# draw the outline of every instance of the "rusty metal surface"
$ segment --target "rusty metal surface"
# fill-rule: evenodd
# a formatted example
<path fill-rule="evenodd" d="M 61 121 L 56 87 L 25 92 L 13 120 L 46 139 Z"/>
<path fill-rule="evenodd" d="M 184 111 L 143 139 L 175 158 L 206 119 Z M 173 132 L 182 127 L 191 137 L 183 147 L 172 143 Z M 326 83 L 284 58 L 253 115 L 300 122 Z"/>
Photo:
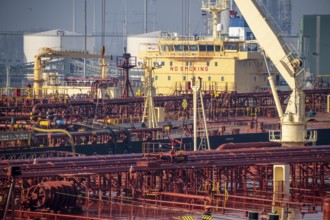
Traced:
<path fill-rule="evenodd" d="M 79 192 L 78 206 L 88 208 L 92 199 L 100 202 L 119 203 L 118 207 L 135 202 L 145 205 L 155 204 L 187 210 L 204 210 L 208 208 L 214 213 L 222 214 L 236 212 L 243 218 L 248 210 L 256 210 L 262 213 L 270 212 L 274 203 L 279 207 L 288 207 L 300 213 L 309 214 L 321 211 L 320 207 L 324 206 L 324 210 L 330 210 L 327 196 L 330 191 L 330 146 L 279 147 L 275 144 L 263 143 L 246 143 L 242 144 L 224 144 L 216 150 L 194 152 L 173 150 L 164 152 L 148 151 L 144 154 L 136 154 L 97 156 L 76 156 L 68 154 L 66 158 L 48 158 L 9 160 L 0 160 L 0 196 L 7 197 L 10 180 L 6 174 L 6 169 L 10 166 L 19 166 L 23 174 L 15 179 L 16 200 L 37 202 L 33 207 L 37 211 L 47 212 L 51 209 L 59 209 L 59 201 L 64 200 L 63 204 L 72 204 L 73 188 Z M 22 103 L 10 98 L 0 100 L 1 105 L 0 129 L 4 132 L 22 132 L 24 125 L 37 125 L 40 120 L 50 120 L 50 127 L 60 126 L 55 123 L 55 117 L 65 121 L 65 126 L 78 141 L 85 136 L 89 138 L 88 143 L 98 134 L 100 143 L 107 143 L 116 139 L 123 142 L 127 140 L 128 132 L 124 129 L 112 130 L 104 125 L 105 119 L 114 118 L 126 122 L 134 120 L 140 121 L 143 109 L 143 97 L 128 97 L 117 99 L 105 99 L 99 102 L 91 97 L 82 100 L 78 98 L 65 103 L 54 103 L 50 100 L 41 99 L 33 100 L 29 103 Z M 243 116 L 254 117 L 261 116 L 274 117 L 274 106 L 272 94 L 263 93 L 253 94 L 221 93 L 217 97 L 208 92 L 203 99 L 208 107 L 207 115 L 209 122 L 228 122 L 233 119 L 233 124 L 238 123 L 231 116 Z M 192 100 L 191 93 L 175 96 L 154 97 L 156 105 L 165 107 L 170 119 L 188 118 Z M 273 201 L 273 164 L 288 164 L 290 168 L 290 195 L 287 201 L 284 195 L 280 195 L 280 199 Z M 328 90 L 306 90 L 306 110 L 325 111 L 325 94 L 330 93 Z M 41 133 L 34 136 L 55 147 L 64 134 L 53 134 Z M 131 132 L 137 135 L 140 141 L 146 132 L 153 132 L 153 135 L 164 132 L 163 128 L 152 129 L 130 128 Z M 255 122 L 255 132 L 261 132 L 264 125 L 256 120 L 247 122 L 251 129 Z M 289 93 L 281 92 L 279 96 L 283 105 Z M 181 106 L 183 98 L 187 99 L 188 109 L 184 111 Z M 55 197 L 55 190 L 67 194 L 60 197 Z M 24 210 L 24 206 L 18 206 L 19 209 Z M 15 147 L 19 146 L 18 142 L 14 142 Z M 12 137 L 7 144 L 13 142 Z M 94 124 L 90 124 L 91 119 Z"/>
<path fill-rule="evenodd" d="M 96 115 L 100 118 L 104 118 L 107 116 L 116 117 L 120 116 L 125 118 L 134 117 L 142 117 L 143 109 L 143 97 L 128 97 L 107 99 L 103 99 L 99 103 L 98 100 L 91 97 L 76 98 L 71 98 L 65 103 L 54 103 L 55 101 L 51 99 L 32 99 L 28 104 L 20 102 L 10 97 L 0 97 L 0 102 L 1 106 L 0 111 L 2 117 L 7 117 L 8 121 L 13 117 L 20 117 L 24 120 L 32 112 L 43 119 L 46 118 L 46 111 L 50 110 L 54 111 L 54 115 L 70 114 L 70 118 L 93 117 Z M 271 93 L 228 93 L 224 92 L 215 97 L 212 92 L 205 93 L 204 98 L 205 105 L 209 107 L 206 114 L 209 119 L 213 121 L 218 121 L 219 117 L 230 116 L 236 116 L 245 115 L 256 108 L 258 108 L 257 116 L 275 115 L 275 104 Z M 182 116 L 186 115 L 192 105 L 192 94 L 180 94 L 171 96 L 158 96 L 154 97 L 155 105 L 165 107 L 166 112 L 178 113 Z M 326 108 L 326 94 L 330 94 L 330 89 L 315 89 L 313 90 L 305 90 L 306 97 L 306 111 L 312 109 L 318 112 L 323 112 Z M 285 100 L 289 97 L 289 92 L 285 91 L 281 91 L 279 95 L 282 105 L 285 105 Z M 185 98 L 188 103 L 186 111 L 182 109 L 182 102 Z M 128 94 L 126 90 L 125 96 Z M 247 108 L 251 108 L 249 111 Z"/>
<path fill-rule="evenodd" d="M 214 213 L 224 214 L 234 212 L 242 216 L 249 210 L 256 210 L 262 213 L 270 212 L 274 203 L 279 207 L 287 206 L 292 209 L 305 214 L 320 213 L 323 202 L 330 190 L 330 146 L 317 146 L 295 147 L 288 148 L 282 147 L 260 148 L 253 147 L 253 142 L 248 148 L 191 152 L 174 151 L 157 153 L 61 158 L 53 158 L 34 160 L 14 160 L 0 161 L 0 167 L 3 171 L 0 175 L 0 191 L 6 194 L 8 179 L 4 171 L 9 166 L 21 166 L 22 175 L 16 180 L 16 187 L 26 189 L 24 198 L 31 198 L 31 192 L 41 192 L 45 189 L 62 188 L 55 184 L 65 181 L 81 193 L 77 204 L 85 208 L 88 200 L 120 202 L 124 204 L 140 201 L 144 204 L 157 204 L 168 207 L 175 207 L 184 210 L 203 210 L 207 207 Z M 291 191 L 288 201 L 281 193 L 278 200 L 273 200 L 273 164 L 286 164 L 290 165 Z M 52 194 L 48 194 L 47 201 L 43 204 L 51 204 L 50 199 L 56 200 Z M 61 190 L 70 196 L 75 195 L 68 190 Z M 36 209 L 44 207 L 36 205 Z M 41 194 L 41 201 L 45 194 Z"/>

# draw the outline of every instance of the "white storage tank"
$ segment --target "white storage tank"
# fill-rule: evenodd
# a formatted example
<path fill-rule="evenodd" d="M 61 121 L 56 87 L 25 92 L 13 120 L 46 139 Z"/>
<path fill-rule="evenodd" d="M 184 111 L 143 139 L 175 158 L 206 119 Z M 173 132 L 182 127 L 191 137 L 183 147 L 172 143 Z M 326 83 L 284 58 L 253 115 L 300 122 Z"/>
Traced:
<path fill-rule="evenodd" d="M 55 29 L 57 30 L 52 30 L 44 32 L 37 33 L 24 35 L 23 44 L 24 42 L 24 54 L 25 62 L 34 62 L 34 57 L 37 53 L 40 48 L 47 47 L 57 49 L 63 48 L 67 50 L 71 49 L 78 50 L 84 50 L 85 46 L 85 39 L 84 35 L 78 33 L 66 31 L 67 30 Z M 87 49 L 88 51 L 88 46 Z"/>
<path fill-rule="evenodd" d="M 143 62 L 143 60 L 139 59 L 138 56 L 139 50 L 141 50 L 141 45 L 146 44 L 154 44 L 158 43 L 164 33 L 165 32 L 158 31 L 154 31 L 156 32 L 152 32 L 144 34 L 139 35 L 129 36 L 127 39 L 127 52 L 131 54 L 131 56 L 133 56 L 137 57 L 137 62 Z"/>

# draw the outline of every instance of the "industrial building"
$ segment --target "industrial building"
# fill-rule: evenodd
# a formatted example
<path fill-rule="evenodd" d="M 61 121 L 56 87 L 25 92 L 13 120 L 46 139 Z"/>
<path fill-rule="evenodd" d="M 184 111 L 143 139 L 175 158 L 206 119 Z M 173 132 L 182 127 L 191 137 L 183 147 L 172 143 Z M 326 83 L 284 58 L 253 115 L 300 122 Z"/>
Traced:
<path fill-rule="evenodd" d="M 314 79 L 319 86 L 326 86 L 330 81 L 330 66 L 329 62 L 330 52 L 330 45 L 329 41 L 330 37 L 330 31 L 329 27 L 330 19 L 330 15 L 304 15 L 301 22 L 300 37 L 300 47 L 301 53 L 305 61 L 306 68 L 311 73 L 310 77 Z"/>

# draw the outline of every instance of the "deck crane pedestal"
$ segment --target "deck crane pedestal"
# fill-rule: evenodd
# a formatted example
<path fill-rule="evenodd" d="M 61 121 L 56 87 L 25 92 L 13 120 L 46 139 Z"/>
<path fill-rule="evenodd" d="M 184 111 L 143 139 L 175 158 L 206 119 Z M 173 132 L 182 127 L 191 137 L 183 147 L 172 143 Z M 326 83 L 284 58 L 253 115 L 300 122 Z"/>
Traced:
<path fill-rule="evenodd" d="M 258 5 L 255 0 L 234 0 L 241 13 L 248 24 L 259 44 L 262 49 L 273 63 L 292 91 L 284 114 L 278 99 L 276 99 L 277 93 L 275 85 L 270 76 L 270 86 L 275 99 L 277 110 L 280 118 L 281 126 L 281 132 L 270 131 L 269 135 L 270 141 L 281 142 L 283 146 L 303 146 L 307 143 L 311 142 L 315 143 L 317 139 L 316 131 L 311 131 L 307 134 L 305 118 L 305 100 L 304 93 L 302 89 L 303 85 L 303 80 L 304 70 L 302 67 L 302 63 L 298 56 L 286 45 L 280 35 L 276 33 L 275 29 Z"/>

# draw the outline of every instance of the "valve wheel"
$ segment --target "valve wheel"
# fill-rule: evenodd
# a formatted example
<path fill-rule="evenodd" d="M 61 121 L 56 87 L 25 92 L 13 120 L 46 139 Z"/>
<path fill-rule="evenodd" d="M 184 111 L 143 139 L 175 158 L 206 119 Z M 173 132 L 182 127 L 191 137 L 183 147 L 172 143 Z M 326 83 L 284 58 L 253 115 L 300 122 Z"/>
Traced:
<path fill-rule="evenodd" d="M 29 206 L 30 208 L 35 209 L 42 208 L 45 204 L 47 200 L 47 194 L 46 189 L 42 186 L 32 186 L 34 187 L 29 188 L 26 195 L 25 204 Z"/>

